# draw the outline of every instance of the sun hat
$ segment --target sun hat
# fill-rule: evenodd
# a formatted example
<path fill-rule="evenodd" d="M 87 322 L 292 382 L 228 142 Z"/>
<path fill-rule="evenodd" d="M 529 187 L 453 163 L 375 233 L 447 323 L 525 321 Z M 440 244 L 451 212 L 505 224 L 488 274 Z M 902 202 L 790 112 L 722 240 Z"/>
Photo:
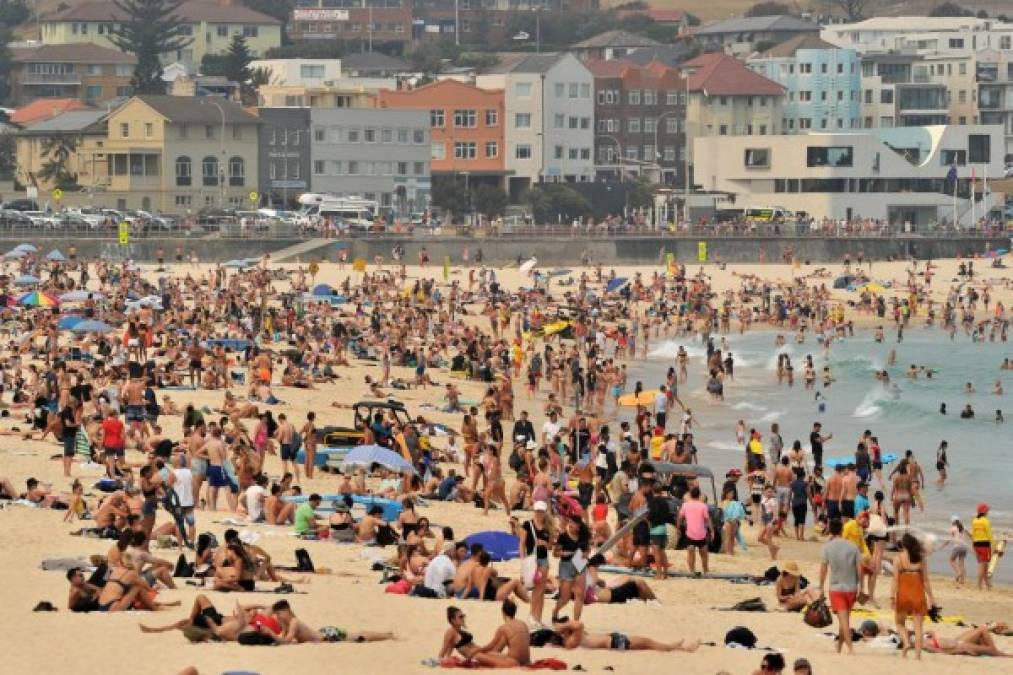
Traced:
<path fill-rule="evenodd" d="M 532 507 L 534 511 L 542 511 L 544 512 L 548 510 L 548 506 L 545 501 L 539 500 L 540 501 L 535 501 Z"/>
<path fill-rule="evenodd" d="M 793 576 L 800 576 L 800 570 L 797 562 L 793 561 L 789 561 L 781 564 L 781 571 L 789 574 Z"/>

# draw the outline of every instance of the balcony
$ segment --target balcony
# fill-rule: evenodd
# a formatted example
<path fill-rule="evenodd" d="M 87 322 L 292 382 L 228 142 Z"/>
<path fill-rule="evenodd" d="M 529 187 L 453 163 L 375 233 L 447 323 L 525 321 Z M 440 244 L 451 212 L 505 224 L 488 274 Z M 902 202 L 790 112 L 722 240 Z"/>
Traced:
<path fill-rule="evenodd" d="M 22 84 L 27 86 L 30 85 L 80 85 L 82 80 L 80 73 L 61 73 L 57 74 L 51 73 L 42 74 L 38 73 L 29 73 L 25 72 L 22 77 Z"/>

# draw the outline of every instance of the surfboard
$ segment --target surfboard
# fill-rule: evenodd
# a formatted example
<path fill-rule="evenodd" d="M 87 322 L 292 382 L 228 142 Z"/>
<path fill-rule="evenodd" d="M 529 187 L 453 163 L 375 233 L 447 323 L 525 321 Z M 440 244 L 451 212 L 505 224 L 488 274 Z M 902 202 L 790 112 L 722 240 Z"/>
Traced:
<path fill-rule="evenodd" d="M 987 577 L 991 579 L 997 568 L 999 561 L 1005 552 L 1008 536 L 999 540 L 996 544 L 993 550 L 991 559 L 988 566 L 987 573 Z"/>
<path fill-rule="evenodd" d="M 621 527 L 619 528 L 597 549 L 593 555 L 599 554 L 603 555 L 613 548 L 625 535 L 632 531 L 634 527 L 642 521 L 647 518 L 648 512 L 646 507 L 633 514 L 631 518 Z"/>

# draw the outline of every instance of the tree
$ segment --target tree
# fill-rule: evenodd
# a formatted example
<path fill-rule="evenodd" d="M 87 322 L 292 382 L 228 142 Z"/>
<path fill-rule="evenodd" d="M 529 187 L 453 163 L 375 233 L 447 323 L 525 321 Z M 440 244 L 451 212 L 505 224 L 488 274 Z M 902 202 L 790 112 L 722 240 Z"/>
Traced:
<path fill-rule="evenodd" d="M 750 17 L 788 15 L 792 13 L 791 8 L 786 4 L 772 0 L 767 0 L 753 5 L 747 9 L 745 16 Z"/>
<path fill-rule="evenodd" d="M 0 2 L 0 25 L 11 28 L 15 27 L 23 23 L 29 18 L 31 11 L 24 0 L 4 0 Z"/>
<path fill-rule="evenodd" d="M 559 222 L 568 223 L 577 218 L 582 218 L 591 214 L 592 210 L 590 203 L 584 196 L 569 186 L 561 184 L 544 184 L 533 187 L 526 195 L 531 211 L 536 223 L 555 223 Z"/>
<path fill-rule="evenodd" d="M 234 33 L 229 48 L 223 59 L 223 74 L 226 78 L 239 84 L 241 101 L 246 105 L 255 105 L 257 91 L 251 86 L 252 73 L 249 66 L 253 58 L 245 38 L 241 33 Z"/>
<path fill-rule="evenodd" d="M 70 171 L 68 165 L 70 158 L 75 152 L 80 143 L 80 137 L 61 134 L 48 137 L 42 140 L 41 155 L 45 160 L 37 174 L 37 177 L 59 189 L 74 189 L 78 188 L 77 179 L 77 174 Z"/>
<path fill-rule="evenodd" d="M 641 178 L 627 194 L 627 203 L 630 208 L 640 209 L 641 208 L 654 208 L 654 201 L 655 187 L 646 180 Z"/>
<path fill-rule="evenodd" d="M 473 191 L 472 201 L 476 210 L 488 219 L 493 219 L 499 217 L 505 212 L 508 201 L 508 195 L 500 188 L 489 185 L 482 185 Z"/>
<path fill-rule="evenodd" d="M 952 2 L 945 2 L 936 6 L 929 12 L 928 16 L 933 17 L 955 17 L 972 16 L 973 12 L 966 10 L 960 6 Z"/>
<path fill-rule="evenodd" d="M 822 0 L 822 4 L 830 10 L 837 10 L 843 13 L 850 22 L 858 21 L 865 18 L 865 9 L 871 0 Z"/>
<path fill-rule="evenodd" d="M 121 51 L 135 55 L 137 62 L 131 83 L 135 94 L 165 94 L 165 82 L 161 79 L 162 69 L 160 58 L 163 54 L 173 53 L 190 45 L 194 40 L 185 33 L 188 28 L 175 13 L 182 4 L 181 0 L 113 0 L 113 4 L 127 16 L 119 23 L 110 39 Z"/>
<path fill-rule="evenodd" d="M 465 189 L 463 180 L 454 175 L 440 175 L 432 177 L 431 199 L 433 205 L 449 213 L 455 218 L 469 212 L 469 194 Z"/>

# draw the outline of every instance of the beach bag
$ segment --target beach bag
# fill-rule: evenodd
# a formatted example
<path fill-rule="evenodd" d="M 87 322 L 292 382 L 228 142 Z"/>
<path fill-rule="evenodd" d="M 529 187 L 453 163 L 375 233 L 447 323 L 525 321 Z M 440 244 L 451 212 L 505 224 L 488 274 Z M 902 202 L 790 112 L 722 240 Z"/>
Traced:
<path fill-rule="evenodd" d="M 749 628 L 742 626 L 736 626 L 727 632 L 725 638 L 725 645 L 738 645 L 745 648 L 752 649 L 756 646 L 757 639 L 755 635 Z"/>
<path fill-rule="evenodd" d="M 308 552 L 306 548 L 300 548 L 295 550 L 295 555 L 297 562 L 297 570 L 303 572 L 315 572 L 315 568 Z"/>
<path fill-rule="evenodd" d="M 538 570 L 537 563 L 537 559 L 535 555 L 530 555 L 525 557 L 521 560 L 520 573 L 522 582 L 527 589 L 532 589 L 535 584 L 535 580 Z"/>
<path fill-rule="evenodd" d="M 179 578 L 189 578 L 194 576 L 194 565 L 188 562 L 184 554 L 180 554 L 172 577 Z"/>
<path fill-rule="evenodd" d="M 803 620 L 806 624 L 815 628 L 823 628 L 831 625 L 833 621 L 831 612 L 823 599 L 819 599 L 809 604 L 805 611 Z"/>
<path fill-rule="evenodd" d="M 757 612 L 766 612 L 767 610 L 765 604 L 761 598 L 757 597 L 741 601 L 732 606 L 728 611 Z"/>

